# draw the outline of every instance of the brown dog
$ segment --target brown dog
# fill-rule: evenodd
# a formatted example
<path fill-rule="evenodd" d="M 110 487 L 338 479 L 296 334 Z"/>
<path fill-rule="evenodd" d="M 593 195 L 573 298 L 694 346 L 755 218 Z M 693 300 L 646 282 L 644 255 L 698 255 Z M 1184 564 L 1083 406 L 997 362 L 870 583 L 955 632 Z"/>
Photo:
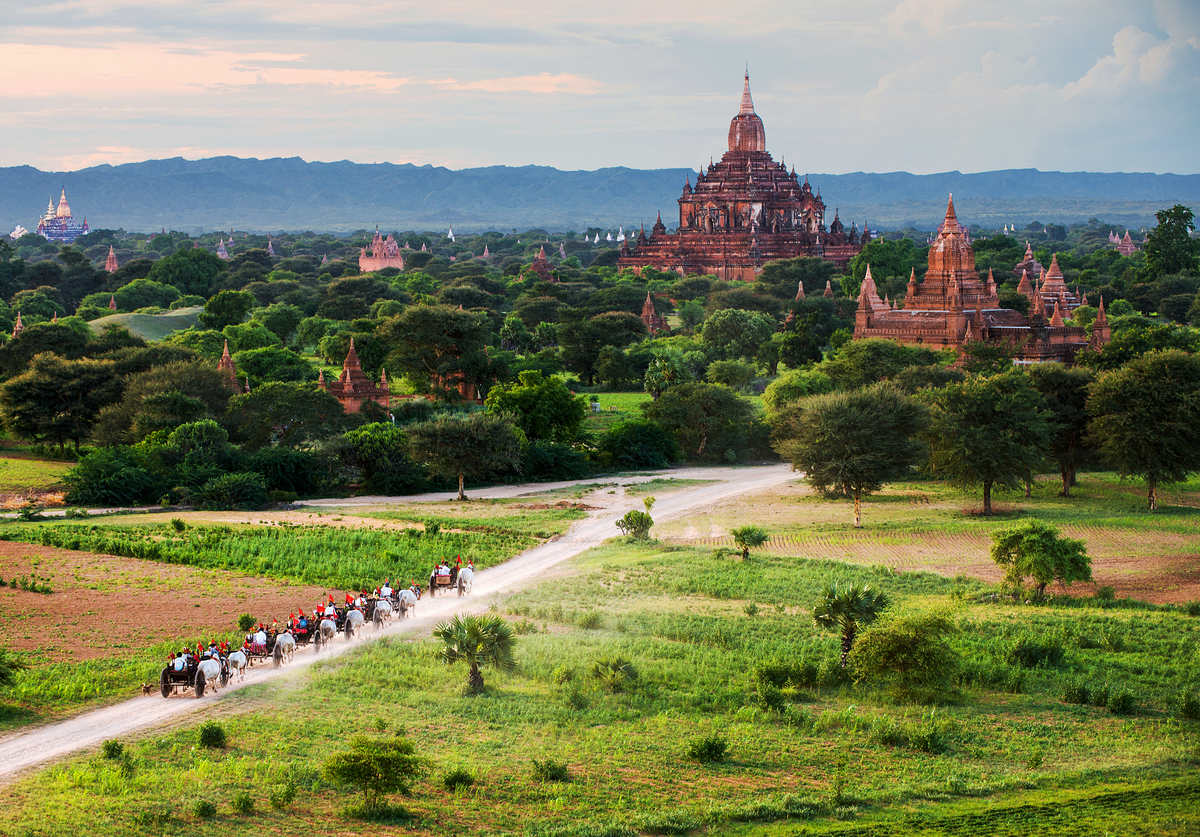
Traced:
<path fill-rule="evenodd" d="M 149 695 L 153 693 L 154 689 L 154 684 L 150 683 L 143 683 L 141 686 L 141 691 L 143 695 Z"/>

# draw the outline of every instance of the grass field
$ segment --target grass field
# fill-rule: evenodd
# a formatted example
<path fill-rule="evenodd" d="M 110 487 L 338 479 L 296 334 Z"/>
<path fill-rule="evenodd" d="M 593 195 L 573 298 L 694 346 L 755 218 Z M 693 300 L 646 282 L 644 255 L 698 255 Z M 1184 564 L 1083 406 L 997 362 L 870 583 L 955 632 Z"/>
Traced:
<path fill-rule="evenodd" d="M 39 458 L 21 453 L 4 451 L 0 455 L 0 497 L 18 497 L 54 491 L 61 487 L 61 478 L 74 463 L 69 462 Z"/>
<path fill-rule="evenodd" d="M 766 554 L 742 562 L 701 549 L 615 543 L 581 556 L 567 573 L 500 604 L 520 631 L 515 673 L 486 672 L 488 695 L 463 697 L 464 671 L 440 663 L 433 641 L 376 643 L 316 669 L 310 683 L 249 689 L 222 709 L 230 746 L 217 752 L 196 747 L 195 725 L 125 742 L 128 759 L 113 762 L 93 753 L 41 772 L 2 791 L 12 832 L 118 834 L 149 829 L 161 834 L 292 833 L 315 822 L 350 825 L 342 811 L 354 798 L 321 776 L 319 765 L 352 735 L 407 735 L 425 761 L 426 773 L 403 803 L 410 818 L 351 827 L 382 833 L 664 834 L 706 830 L 715 833 L 973 834 L 1194 833 L 1200 826 L 1200 728 L 1179 716 L 1177 697 L 1185 687 L 1200 688 L 1200 620 L 1168 607 L 1028 606 L 974 601 L 987 587 L 978 582 Z M 959 623 L 957 691 L 938 707 L 907 705 L 869 686 L 848 684 L 837 673 L 835 636 L 814 627 L 809 610 L 820 588 L 831 579 L 869 580 L 904 606 L 947 605 Z M 768 661 L 812 662 L 819 673 L 813 686 L 785 690 L 784 708 L 768 711 L 755 697 L 755 668 Z M 1063 702 L 1064 690 L 1080 680 L 1132 692 L 1132 714 Z M 1026 669 L 1008 654 L 1018 640 L 1051 636 L 1061 644 L 1062 661 Z M 609 692 L 589 672 L 594 661 L 620 656 L 630 661 L 638 673 L 623 691 Z M 689 743 L 717 732 L 731 749 L 726 762 L 702 765 L 684 754 Z M 542 781 L 531 774 L 534 758 L 563 763 L 570 782 Z M 477 778 L 473 788 L 451 792 L 439 783 L 445 772 L 461 765 Z M 297 796 L 276 809 L 268 797 L 291 780 Z M 198 798 L 215 803 L 216 816 L 205 820 L 192 812 Z M 248 792 L 254 813 L 236 813 L 229 800 Z"/>
<path fill-rule="evenodd" d="M 630 419 L 644 417 L 639 405 L 650 400 L 650 394 L 643 392 L 605 392 L 596 394 L 600 410 L 594 413 L 589 409 L 583 425 L 585 431 L 592 433 L 602 433 L 619 422 Z"/>
<path fill-rule="evenodd" d="M 107 325 L 119 325 L 125 327 L 133 334 L 147 340 L 160 340 L 173 333 L 199 325 L 199 313 L 204 310 L 202 306 L 181 308 L 161 314 L 118 313 L 99 318 L 88 323 L 95 334 L 100 334 Z"/>

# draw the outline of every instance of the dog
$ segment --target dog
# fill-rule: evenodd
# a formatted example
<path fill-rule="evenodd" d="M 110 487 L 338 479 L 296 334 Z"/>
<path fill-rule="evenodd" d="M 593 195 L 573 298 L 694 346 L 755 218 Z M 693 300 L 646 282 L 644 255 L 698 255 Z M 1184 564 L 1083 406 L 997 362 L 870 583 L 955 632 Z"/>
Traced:
<path fill-rule="evenodd" d="M 154 684 L 150 683 L 143 683 L 141 686 L 141 693 L 144 695 L 151 695 L 154 691 Z"/>

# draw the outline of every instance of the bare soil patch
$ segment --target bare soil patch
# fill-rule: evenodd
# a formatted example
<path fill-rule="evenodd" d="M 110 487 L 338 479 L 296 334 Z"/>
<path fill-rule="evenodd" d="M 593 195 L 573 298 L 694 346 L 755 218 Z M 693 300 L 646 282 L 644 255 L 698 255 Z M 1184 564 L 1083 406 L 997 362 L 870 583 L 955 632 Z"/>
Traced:
<path fill-rule="evenodd" d="M 307 610 L 319 602 L 326 591 L 318 587 L 290 584 L 254 576 L 12 542 L 0 542 L 0 573 L 6 578 L 34 573 L 49 578 L 53 593 L 45 594 L 0 587 L 0 645 L 11 649 L 40 651 L 51 661 L 115 656 L 121 648 L 140 650 L 157 642 L 231 629 L 239 614 L 248 612 L 265 619 L 282 618 L 301 607 Z"/>

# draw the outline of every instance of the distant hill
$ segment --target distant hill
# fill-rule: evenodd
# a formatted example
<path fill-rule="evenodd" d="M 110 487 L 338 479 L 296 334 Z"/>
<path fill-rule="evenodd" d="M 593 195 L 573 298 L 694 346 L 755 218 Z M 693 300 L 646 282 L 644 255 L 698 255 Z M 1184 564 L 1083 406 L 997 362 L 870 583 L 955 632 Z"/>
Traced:
<path fill-rule="evenodd" d="M 669 227 L 676 213 L 676 202 L 689 169 L 606 168 L 593 171 L 565 171 L 541 166 L 498 166 L 458 170 L 429 166 L 305 161 L 299 158 L 250 159 L 219 157 L 193 161 L 175 158 L 66 172 L 44 172 L 28 166 L 0 168 L 0 223 L 7 232 L 19 222 L 32 230 L 45 205 L 65 184 L 74 213 L 87 216 L 91 228 L 123 228 L 134 232 L 166 228 L 190 232 L 234 228 L 249 231 L 297 230 L 348 231 L 378 226 L 387 230 L 438 229 L 451 225 L 463 231 L 545 228 L 554 231 L 651 224 L 660 209 Z M 1048 172 L 1024 169 L 964 174 L 956 171 L 924 175 L 894 173 L 809 174 L 811 182 L 846 222 L 867 220 L 872 228 L 933 227 L 943 214 L 947 192 L 954 192 L 961 219 L 968 223 L 1076 222 L 1096 216 L 1112 224 L 1137 228 L 1153 224 L 1153 211 L 1180 202 L 1200 209 L 1200 175 L 1133 173 Z"/>
<path fill-rule="evenodd" d="M 199 325 L 199 314 L 204 310 L 202 306 L 180 308 L 163 314 L 127 313 L 113 314 L 93 320 L 89 324 L 94 333 L 100 334 L 107 325 L 123 325 L 133 334 L 147 340 L 159 340 L 175 332 Z"/>

